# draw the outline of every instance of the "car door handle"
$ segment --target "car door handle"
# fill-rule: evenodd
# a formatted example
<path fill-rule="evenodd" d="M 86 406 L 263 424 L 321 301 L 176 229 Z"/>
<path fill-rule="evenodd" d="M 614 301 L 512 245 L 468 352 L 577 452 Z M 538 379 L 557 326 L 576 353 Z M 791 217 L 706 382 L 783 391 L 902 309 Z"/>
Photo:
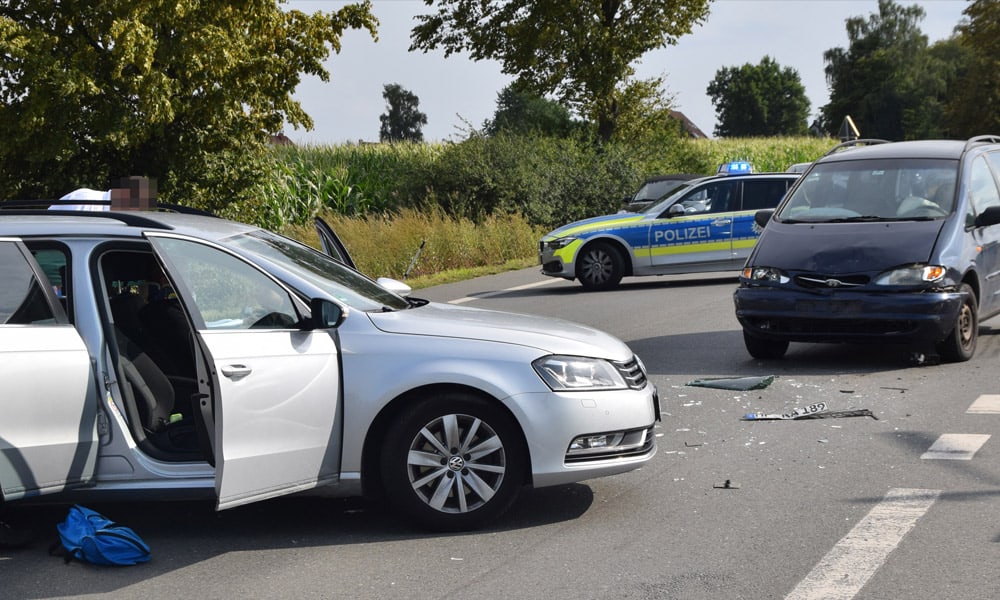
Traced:
<path fill-rule="evenodd" d="M 238 364 L 236 365 L 229 365 L 222 367 L 221 371 L 223 375 L 231 379 L 236 380 L 241 379 L 249 375 L 253 371 L 250 367 Z"/>
<path fill-rule="evenodd" d="M 714 226 L 720 226 L 727 225 L 732 223 L 732 219 L 717 219 L 712 222 L 713 227 Z"/>

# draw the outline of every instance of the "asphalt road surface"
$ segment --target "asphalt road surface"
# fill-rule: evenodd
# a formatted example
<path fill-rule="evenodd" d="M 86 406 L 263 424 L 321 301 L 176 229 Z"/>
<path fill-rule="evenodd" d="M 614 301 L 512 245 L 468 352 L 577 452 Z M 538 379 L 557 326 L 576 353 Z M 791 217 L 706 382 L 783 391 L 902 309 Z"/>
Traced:
<path fill-rule="evenodd" d="M 1000 597 L 1000 471 L 997 460 L 1000 450 L 1000 319 L 982 324 L 977 356 L 963 364 L 918 364 L 907 348 L 793 344 L 782 361 L 757 361 L 746 353 L 731 301 L 735 277 L 715 275 L 628 279 L 616 292 L 586 293 L 578 284 L 545 278 L 530 269 L 417 291 L 416 296 L 477 307 L 534 313 L 591 324 L 621 337 L 642 359 L 662 398 L 657 457 L 639 471 L 572 485 L 526 491 L 508 515 L 484 531 L 458 534 L 427 534 L 360 500 L 285 498 L 215 513 L 210 503 L 149 503 L 90 505 L 135 530 L 153 547 L 153 561 L 136 567 L 101 568 L 47 556 L 65 506 L 24 507 L 6 515 L 34 528 L 36 541 L 22 550 L 0 550 L 0 598 L 182 598 L 565 599 L 983 599 Z M 747 413 L 781 414 L 822 402 L 827 410 L 866 415 L 806 420 L 743 420 Z M 687 385 L 698 379 L 775 375 L 765 389 L 737 391 Z"/>

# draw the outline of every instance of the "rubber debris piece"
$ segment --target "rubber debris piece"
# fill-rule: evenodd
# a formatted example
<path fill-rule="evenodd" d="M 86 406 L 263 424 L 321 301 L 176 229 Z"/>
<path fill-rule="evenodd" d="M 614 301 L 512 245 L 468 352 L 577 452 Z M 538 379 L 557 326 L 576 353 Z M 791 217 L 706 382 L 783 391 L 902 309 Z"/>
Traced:
<path fill-rule="evenodd" d="M 767 375 L 769 376 L 749 377 L 715 378 L 694 380 L 687 383 L 687 386 L 701 387 L 740 391 L 757 390 L 766 388 L 775 380 L 775 375 Z"/>

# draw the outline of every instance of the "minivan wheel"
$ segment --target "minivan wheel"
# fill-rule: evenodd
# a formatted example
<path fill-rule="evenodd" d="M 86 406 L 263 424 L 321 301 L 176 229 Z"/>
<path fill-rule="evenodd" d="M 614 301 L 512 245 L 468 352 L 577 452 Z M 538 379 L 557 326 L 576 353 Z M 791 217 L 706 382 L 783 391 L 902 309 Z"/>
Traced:
<path fill-rule="evenodd" d="M 585 247 L 580 253 L 577 259 L 577 277 L 586 290 L 607 290 L 616 287 L 624 275 L 625 268 L 624 259 L 616 247 L 604 242 L 596 242 Z"/>
<path fill-rule="evenodd" d="M 462 392 L 447 392 L 418 402 L 401 414 L 386 434 L 381 459 L 381 474 L 387 500 L 396 508 L 426 528 L 439 531 L 453 531 L 473 529 L 499 516 L 509 508 L 516 498 L 524 481 L 527 458 L 517 424 L 504 410 L 482 398 Z"/>
<path fill-rule="evenodd" d="M 758 359 L 778 359 L 784 356 L 789 346 L 789 342 L 780 340 L 772 340 L 754 336 L 744 329 L 743 335 L 746 348 L 750 355 Z"/>
<path fill-rule="evenodd" d="M 972 288 L 967 284 L 962 284 L 958 290 L 965 295 L 965 299 L 959 311 L 954 328 L 950 335 L 938 345 L 938 351 L 944 361 L 953 362 L 962 362 L 971 359 L 975 352 L 978 338 L 978 304 Z"/>

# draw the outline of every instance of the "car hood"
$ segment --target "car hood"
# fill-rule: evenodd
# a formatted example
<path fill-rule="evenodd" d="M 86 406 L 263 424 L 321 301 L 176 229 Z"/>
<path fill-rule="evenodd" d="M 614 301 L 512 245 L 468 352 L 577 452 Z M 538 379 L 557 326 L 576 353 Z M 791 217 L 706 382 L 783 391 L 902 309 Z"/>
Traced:
<path fill-rule="evenodd" d="M 600 216 L 574 222 L 563 226 L 551 232 L 543 237 L 543 240 L 573 236 L 590 231 L 600 230 L 612 227 L 619 227 L 626 224 L 638 222 L 643 219 L 645 215 L 632 213 L 619 213 L 617 214 Z"/>
<path fill-rule="evenodd" d="M 432 303 L 401 311 L 368 314 L 374 325 L 380 330 L 391 333 L 459 338 L 513 344 L 536 348 L 546 353 L 603 358 L 616 361 L 623 361 L 632 358 L 632 352 L 622 341 L 606 333 L 593 328 L 560 319 Z"/>
<path fill-rule="evenodd" d="M 789 224 L 777 222 L 769 223 L 756 247 L 752 265 L 774 267 L 792 271 L 807 271 L 821 273 L 852 273 L 882 270 L 905 264 L 925 263 L 929 261 L 944 220 L 930 221 L 903 221 L 860 223 L 801 223 Z"/>

